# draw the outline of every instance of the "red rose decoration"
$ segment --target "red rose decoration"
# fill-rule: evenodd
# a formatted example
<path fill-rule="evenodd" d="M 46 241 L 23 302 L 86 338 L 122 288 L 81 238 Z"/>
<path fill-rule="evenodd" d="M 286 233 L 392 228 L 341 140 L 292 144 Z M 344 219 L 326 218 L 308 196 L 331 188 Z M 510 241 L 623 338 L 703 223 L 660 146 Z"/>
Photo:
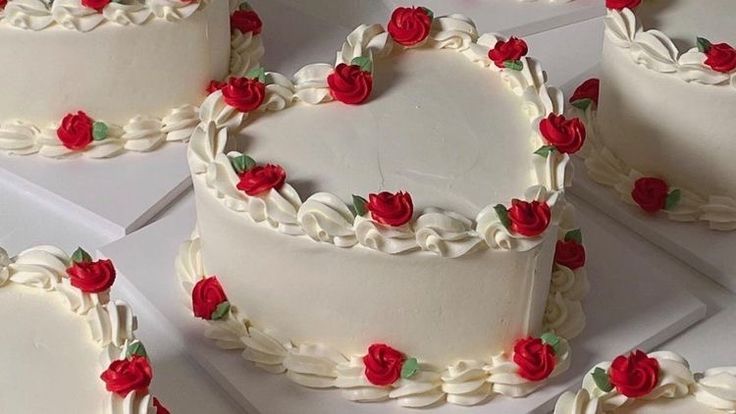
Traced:
<path fill-rule="evenodd" d="M 530 381 L 540 381 L 549 377 L 553 371 L 556 365 L 555 352 L 552 346 L 544 343 L 541 339 L 529 337 L 515 342 L 513 360 L 518 367 L 518 375 Z"/>
<path fill-rule="evenodd" d="M 57 136 L 64 146 L 69 149 L 74 151 L 81 150 L 88 146 L 93 140 L 93 120 L 85 113 L 80 111 L 75 114 L 67 114 L 62 121 L 61 125 L 57 130 Z"/>
<path fill-rule="evenodd" d="M 170 414 L 169 410 L 156 398 L 154 398 L 153 401 L 153 405 L 156 410 L 156 414 Z"/>
<path fill-rule="evenodd" d="M 370 194 L 366 207 L 375 221 L 385 225 L 397 227 L 406 224 L 412 219 L 413 213 L 413 202 L 409 193 L 400 191 L 394 194 L 387 192 L 383 192 L 376 194 Z"/>
<path fill-rule="evenodd" d="M 649 177 L 645 177 L 637 180 L 634 185 L 631 195 L 634 201 L 645 211 L 649 213 L 655 213 L 665 208 L 669 190 L 668 184 L 663 179 Z"/>
<path fill-rule="evenodd" d="M 582 147 L 586 138 L 586 129 L 580 119 L 575 118 L 568 120 L 562 115 L 557 115 L 553 113 L 541 121 L 539 126 L 540 132 L 546 141 L 561 153 L 569 154 L 573 154 L 579 151 Z"/>
<path fill-rule="evenodd" d="M 374 344 L 369 347 L 368 353 L 363 359 L 365 367 L 365 375 L 370 383 L 379 386 L 387 386 L 396 382 L 400 377 L 403 364 L 406 358 L 402 353 L 384 344 Z"/>
<path fill-rule="evenodd" d="M 339 64 L 335 69 L 335 71 L 328 76 L 327 80 L 330 91 L 334 99 L 347 104 L 360 104 L 366 102 L 372 91 L 373 81 L 371 73 L 363 71 L 359 66 L 355 65 Z"/>
<path fill-rule="evenodd" d="M 221 89 L 225 101 L 229 106 L 233 107 L 242 112 L 251 112 L 259 108 L 263 103 L 265 99 L 266 85 L 258 80 L 243 77 L 239 78 L 231 78 L 225 86 Z"/>
<path fill-rule="evenodd" d="M 101 260 L 94 262 L 80 262 L 74 263 L 71 267 L 67 269 L 67 273 L 70 278 L 70 284 L 85 293 L 99 293 L 104 292 L 110 289 L 114 282 L 116 277 L 116 271 L 111 260 Z"/>
<path fill-rule="evenodd" d="M 232 30 L 236 30 L 242 33 L 252 33 L 253 35 L 257 35 L 261 34 L 263 25 L 261 20 L 257 13 L 251 10 L 236 10 L 231 17 L 231 26 Z"/>
<path fill-rule="evenodd" d="M 0 0 L 0 9 L 4 9 L 5 8 L 7 4 L 7 0 Z"/>
<path fill-rule="evenodd" d="M 213 315 L 221 304 L 229 301 L 217 277 L 212 276 L 199 281 L 192 290 L 192 301 L 194 316 L 206 320 L 214 320 Z"/>
<path fill-rule="evenodd" d="M 284 169 L 278 165 L 268 164 L 267 165 L 254 167 L 240 175 L 240 180 L 236 187 L 250 196 L 256 196 L 267 192 L 273 189 L 279 190 L 285 182 L 286 178 L 286 173 Z"/>
<path fill-rule="evenodd" d="M 619 393 L 630 398 L 639 398 L 647 395 L 657 386 L 659 379 L 659 364 L 657 360 L 649 357 L 643 352 L 638 350 L 627 356 L 619 356 L 613 361 L 609 370 L 609 378 L 611 383 Z"/>
<path fill-rule="evenodd" d="M 208 85 L 206 89 L 207 93 L 211 94 L 218 91 L 223 89 L 227 84 L 227 83 L 214 80 L 212 80 Z"/>
<path fill-rule="evenodd" d="M 556 245 L 555 258 L 555 263 L 567 267 L 572 270 L 575 270 L 584 266 L 586 259 L 586 252 L 583 245 L 574 240 L 570 240 L 568 241 L 558 241 Z"/>
<path fill-rule="evenodd" d="M 551 217 L 551 212 L 549 207 L 546 202 L 534 201 L 530 202 L 514 199 L 511 207 L 508 211 L 508 218 L 510 223 L 509 227 L 512 232 L 528 237 L 534 237 L 543 233 L 549 225 Z"/>
<path fill-rule="evenodd" d="M 153 372 L 148 360 L 142 356 L 135 355 L 127 359 L 123 360 L 113 361 L 105 372 L 102 373 L 101 378 L 106 383 L 106 389 L 111 392 L 123 397 L 134 391 L 143 393 L 147 393 L 153 376 Z"/>
<path fill-rule="evenodd" d="M 428 9 L 421 7 L 398 7 L 392 14 L 391 19 L 387 27 L 388 32 L 395 42 L 404 46 L 414 46 L 424 41 L 429 36 L 433 18 L 431 13 Z"/>
<path fill-rule="evenodd" d="M 707 57 L 704 63 L 710 67 L 715 71 L 723 73 L 730 73 L 736 69 L 736 49 L 735 49 L 727 43 L 711 44 L 705 53 Z"/>
<path fill-rule="evenodd" d="M 587 80 L 578 87 L 574 92 L 570 99 L 570 102 L 573 103 L 581 100 L 588 99 L 598 105 L 599 98 L 600 84 L 600 80 L 596 78 L 592 78 Z"/>
<path fill-rule="evenodd" d="M 101 11 L 112 1 L 110 0 L 82 0 L 81 2 L 83 6 L 94 9 L 99 12 L 103 12 Z"/>
<path fill-rule="evenodd" d="M 621 10 L 625 8 L 634 9 L 640 5 L 642 0 L 606 0 L 606 6 L 608 9 Z"/>
<path fill-rule="evenodd" d="M 528 47 L 525 41 L 516 37 L 511 37 L 506 41 L 501 40 L 497 42 L 493 49 L 490 50 L 488 55 L 497 67 L 504 68 L 507 61 L 518 61 L 528 53 Z"/>

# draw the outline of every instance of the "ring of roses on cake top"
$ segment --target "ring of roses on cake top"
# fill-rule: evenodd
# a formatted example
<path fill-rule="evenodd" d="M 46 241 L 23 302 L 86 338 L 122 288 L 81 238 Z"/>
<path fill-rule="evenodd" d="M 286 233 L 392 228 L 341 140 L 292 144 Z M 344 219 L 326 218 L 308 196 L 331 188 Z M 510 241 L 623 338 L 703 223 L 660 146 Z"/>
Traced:
<path fill-rule="evenodd" d="M 76 110 L 65 115 L 57 126 L 45 130 L 23 122 L 5 124 L 1 126 L 16 135 L 31 135 L 32 145 L 22 142 L 1 149 L 17 155 L 29 155 L 37 152 L 52 158 L 61 158 L 83 154 L 93 158 L 108 158 L 116 156 L 127 151 L 148 152 L 156 149 L 168 142 L 188 142 L 197 123 L 199 108 L 188 105 L 173 109 L 162 119 L 140 116 L 134 117 L 125 127 L 108 123 L 101 119 L 95 119 L 84 110 Z M 230 70 L 233 75 L 243 75 L 257 66 L 263 54 L 263 49 L 260 37 L 263 27 L 260 17 L 245 0 L 231 0 L 239 6 L 231 13 L 230 24 L 232 33 L 231 44 L 231 63 Z M 97 13 L 111 9 L 117 11 L 120 6 L 129 12 L 145 7 L 141 4 L 131 5 L 103 0 L 82 0 L 81 6 Z M 162 7 L 169 12 L 185 9 L 193 13 L 206 6 L 212 0 L 164 0 L 167 4 Z M 12 8 L 14 0 L 11 0 L 4 5 L 0 2 L 0 8 Z M 11 19 L 12 13 L 5 11 L 6 19 Z M 41 2 L 39 7 L 46 7 L 42 0 L 34 0 Z M 58 0 L 53 4 L 61 5 L 64 1 Z"/>
<path fill-rule="evenodd" d="M 644 65 L 650 69 L 665 73 L 672 73 L 676 74 L 685 81 L 713 85 L 730 86 L 736 88 L 736 49 L 733 45 L 723 42 L 713 42 L 707 38 L 693 36 L 696 46 L 681 54 L 672 40 L 664 33 L 657 31 L 644 31 L 636 15 L 636 10 L 643 2 L 652 0 L 606 0 L 606 5 L 608 12 L 606 19 L 606 25 L 609 35 L 617 46 L 630 49 L 642 56 L 636 60 L 639 64 L 649 59 L 653 63 Z M 631 48 L 635 44 L 641 44 L 645 47 Z"/>
<path fill-rule="evenodd" d="M 40 246 L 23 252 L 11 259 L 4 249 L 0 248 L 0 290 L 4 285 L 15 284 L 63 294 L 75 315 L 87 318 L 94 340 L 101 345 L 103 370 L 99 376 L 110 396 L 106 403 L 106 412 L 113 413 L 123 406 L 128 407 L 131 414 L 169 414 L 168 410 L 154 397 L 149 395 L 149 387 L 153 378 L 153 370 L 143 345 L 134 335 L 136 321 L 126 303 L 109 301 L 109 292 L 116 279 L 116 269 L 109 259 L 94 260 L 87 252 L 80 248 L 69 257 L 61 250 L 48 246 Z M 109 331 L 119 329 L 121 333 Z"/>
<path fill-rule="evenodd" d="M 440 213 L 452 220 L 454 225 L 479 241 L 457 253 L 438 252 L 444 256 L 459 257 L 474 249 L 483 241 L 492 248 L 528 250 L 539 244 L 552 219 L 552 208 L 568 179 L 566 168 L 570 156 L 581 149 L 586 139 L 585 127 L 579 118 L 568 119 L 562 114 L 564 103 L 559 90 L 546 86 L 545 76 L 537 62 L 527 57 L 528 47 L 524 41 L 515 37 L 505 39 L 492 35 L 478 36 L 474 24 L 465 17 L 457 15 L 435 18 L 431 11 L 423 7 L 399 7 L 393 12 L 386 31 L 379 25 L 361 26 L 348 36 L 335 65 L 319 64 L 306 66 L 297 73 L 293 82 L 282 75 L 257 68 L 242 77 L 232 77 L 226 82 L 212 82 L 207 89 L 211 94 L 203 104 L 200 124 L 196 129 L 190 142 L 189 160 L 195 176 L 209 171 L 207 182 L 230 209 L 248 213 L 255 220 L 268 222 L 286 234 L 307 235 L 317 241 L 326 241 L 342 247 L 351 247 L 361 240 L 360 231 L 390 231 L 404 234 L 408 240 L 420 220 L 415 218 L 414 203 L 410 189 L 353 195 L 351 206 L 340 205 L 339 198 L 327 193 L 314 194 L 303 203 L 297 193 L 287 182 L 287 171 L 275 162 L 259 163 L 246 154 L 231 152 L 223 159 L 223 151 L 229 135 L 236 133 L 245 126 L 249 113 L 282 110 L 299 100 L 309 105 L 333 101 L 349 105 L 361 105 L 369 102 L 373 90 L 375 62 L 393 51 L 397 53 L 424 46 L 456 48 L 471 60 L 500 74 L 515 94 L 523 99 L 522 109 L 532 117 L 534 147 L 530 151 L 540 185 L 530 188 L 527 200 L 516 199 L 484 209 L 477 215 L 475 229 L 472 221 L 451 212 Z M 303 205 L 326 204 L 352 228 L 334 236 L 304 228 L 323 219 L 301 212 Z M 420 245 L 406 241 L 387 253 L 395 254 L 420 249 Z"/>

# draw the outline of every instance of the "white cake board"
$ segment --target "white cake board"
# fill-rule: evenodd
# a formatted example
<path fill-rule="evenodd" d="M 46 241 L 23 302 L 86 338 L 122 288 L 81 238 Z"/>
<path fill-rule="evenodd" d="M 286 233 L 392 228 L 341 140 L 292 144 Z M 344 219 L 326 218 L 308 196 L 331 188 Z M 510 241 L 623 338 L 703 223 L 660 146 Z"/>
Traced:
<path fill-rule="evenodd" d="M 150 153 L 127 153 L 111 159 L 94 160 L 81 157 L 61 160 L 49 159 L 39 155 L 23 156 L 11 156 L 0 152 L 0 180 L 32 194 L 41 202 L 53 206 L 66 213 L 92 223 L 101 231 L 119 238 L 138 229 L 147 223 L 172 201 L 190 187 L 191 183 L 186 160 L 186 144 L 170 143 Z"/>
<path fill-rule="evenodd" d="M 619 226 L 591 207 L 581 204 L 582 225 L 589 254 L 588 269 L 593 289 L 585 304 L 589 325 L 583 336 L 572 341 L 574 355 L 571 369 L 548 386 L 525 399 L 497 397 L 485 405 L 473 409 L 446 404 L 431 411 L 441 414 L 460 413 L 542 413 L 551 411 L 557 396 L 564 391 L 578 387 L 581 375 L 593 364 L 634 348 L 650 349 L 672 337 L 705 316 L 705 305 L 680 287 L 669 282 L 668 275 L 686 273 L 691 270 Z M 194 221 L 194 211 L 191 203 L 189 208 L 180 209 L 158 222 L 101 249 L 101 254 L 113 258 L 126 288 L 137 289 L 138 305 L 156 309 L 159 317 L 159 325 L 186 347 L 196 361 L 200 363 L 247 412 L 265 414 L 298 413 L 302 414 L 349 413 L 382 414 L 408 412 L 394 403 L 358 404 L 345 401 L 337 391 L 312 390 L 296 385 L 282 375 L 271 375 L 243 360 L 239 353 L 220 350 L 203 336 L 204 324 L 194 318 L 185 305 L 188 298 L 183 292 L 174 273 L 174 260 L 180 244 L 189 237 Z"/>

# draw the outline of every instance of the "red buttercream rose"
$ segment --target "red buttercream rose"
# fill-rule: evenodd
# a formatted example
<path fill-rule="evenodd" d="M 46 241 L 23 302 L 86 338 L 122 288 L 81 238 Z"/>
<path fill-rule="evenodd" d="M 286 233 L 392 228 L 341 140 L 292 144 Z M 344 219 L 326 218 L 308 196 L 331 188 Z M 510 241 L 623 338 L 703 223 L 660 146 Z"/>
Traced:
<path fill-rule="evenodd" d="M 218 279 L 213 276 L 199 281 L 192 290 L 192 304 L 195 317 L 207 320 L 212 320 L 212 316 L 220 305 L 228 300 Z"/>
<path fill-rule="evenodd" d="M 102 373 L 101 378 L 105 383 L 107 390 L 116 394 L 121 397 L 126 397 L 129 393 L 134 391 L 142 393 L 146 393 L 153 377 L 153 372 L 149 362 L 146 358 L 142 356 L 134 355 L 128 359 L 115 361 L 112 362 L 107 370 Z"/>
<path fill-rule="evenodd" d="M 560 265 L 567 267 L 572 270 L 580 268 L 584 266 L 586 259 L 586 252 L 583 245 L 574 240 L 567 241 L 558 241 L 556 245 L 555 258 L 555 262 Z"/>
<path fill-rule="evenodd" d="M 628 356 L 619 356 L 613 361 L 609 370 L 609 378 L 611 383 L 619 393 L 631 398 L 639 398 L 647 395 L 657 386 L 659 379 L 659 364 L 657 360 L 650 357 L 642 351 L 637 350 Z"/>
<path fill-rule="evenodd" d="M 0 0 L 0 9 L 4 9 L 5 8 L 7 4 L 7 0 Z"/>
<path fill-rule="evenodd" d="M 665 208 L 669 190 L 668 184 L 662 179 L 650 177 L 645 177 L 636 180 L 631 195 L 634 201 L 645 211 L 649 213 L 655 213 Z"/>
<path fill-rule="evenodd" d="M 156 398 L 154 398 L 153 401 L 153 405 L 156 410 L 156 414 L 170 414 L 169 410 Z"/>
<path fill-rule="evenodd" d="M 424 41 L 429 36 L 432 22 L 432 17 L 426 8 L 418 7 L 399 7 L 393 11 L 390 22 L 387 27 L 388 32 L 395 42 L 404 46 L 414 46 Z"/>
<path fill-rule="evenodd" d="M 262 31 L 262 22 L 257 13 L 251 10 L 236 10 L 231 17 L 231 26 L 232 30 L 236 30 L 244 33 L 253 33 L 253 35 L 259 35 Z"/>
<path fill-rule="evenodd" d="M 347 104 L 360 104 L 366 101 L 372 92 L 373 81 L 371 73 L 363 71 L 359 66 L 355 65 L 339 64 L 332 73 L 328 76 L 327 80 L 331 95 L 337 100 Z"/>
<path fill-rule="evenodd" d="M 402 191 L 393 194 L 389 192 L 383 192 L 376 194 L 370 194 L 368 202 L 366 206 L 374 220 L 385 225 L 397 227 L 406 224 L 412 219 L 413 213 L 413 202 L 410 194 Z"/>
<path fill-rule="evenodd" d="M 551 217 L 551 212 L 547 203 L 536 201 L 528 202 L 516 199 L 513 199 L 511 208 L 508 211 L 508 218 L 510 222 L 510 230 L 515 233 L 528 237 L 532 237 L 540 235 L 546 230 L 549 225 Z"/>
<path fill-rule="evenodd" d="M 516 37 L 510 37 L 507 41 L 499 40 L 494 47 L 494 48 L 490 50 L 488 55 L 497 67 L 504 68 L 506 61 L 518 61 L 528 53 L 528 47 L 525 41 Z"/>
<path fill-rule="evenodd" d="M 112 1 L 110 0 L 82 0 L 81 2 L 83 6 L 94 9 L 100 12 Z"/>
<path fill-rule="evenodd" d="M 707 57 L 704 63 L 716 71 L 724 73 L 730 73 L 736 69 L 736 49 L 725 43 L 720 43 L 718 44 L 712 44 L 705 53 Z"/>
<path fill-rule="evenodd" d="M 606 0 L 606 6 L 608 9 L 621 10 L 625 8 L 633 9 L 639 6 L 642 0 Z"/>
<path fill-rule="evenodd" d="M 100 293 L 109 290 L 116 278 L 116 271 L 111 260 L 101 260 L 94 262 L 82 262 L 74 263 L 71 267 L 67 269 L 67 273 L 70 278 L 70 284 L 85 293 Z"/>
<path fill-rule="evenodd" d="M 549 377 L 553 371 L 556 365 L 555 352 L 553 347 L 544 343 L 540 338 L 529 338 L 518 340 L 514 347 L 514 351 L 513 360 L 518 367 L 518 375 L 530 381 L 540 381 Z"/>
<path fill-rule="evenodd" d="M 221 89 L 225 101 L 229 106 L 233 107 L 242 112 L 250 112 L 259 108 L 263 103 L 265 99 L 266 85 L 258 80 L 242 77 L 238 78 L 231 78 L 225 86 Z"/>
<path fill-rule="evenodd" d="M 57 130 L 57 136 L 64 146 L 69 149 L 74 151 L 83 149 L 89 145 L 93 140 L 93 120 L 84 112 L 80 111 L 75 114 L 67 114 L 62 121 L 61 125 Z"/>
<path fill-rule="evenodd" d="M 286 172 L 282 167 L 272 164 L 254 167 L 240 175 L 240 180 L 236 187 L 250 196 L 256 196 L 267 192 L 273 189 L 279 190 L 285 182 L 286 178 Z"/>
<path fill-rule="evenodd" d="M 553 113 L 541 121 L 539 126 L 540 132 L 546 141 L 556 149 L 562 153 L 569 154 L 573 154 L 579 151 L 582 147 L 586 138 L 586 129 L 580 119 L 575 118 L 568 120 L 562 115 L 558 115 Z"/>
<path fill-rule="evenodd" d="M 223 89 L 228 84 L 224 82 L 220 82 L 216 80 L 212 80 L 208 85 L 206 89 L 207 93 L 210 94 Z"/>
<path fill-rule="evenodd" d="M 600 87 L 600 80 L 596 78 L 591 78 L 582 83 L 574 92 L 570 99 L 571 103 L 581 100 L 585 99 L 589 99 L 597 105 L 598 104 Z"/>
<path fill-rule="evenodd" d="M 402 353 L 384 344 L 374 344 L 369 347 L 368 353 L 363 359 L 365 367 L 365 375 L 369 382 L 378 386 L 387 386 L 396 382 L 400 377 L 403 364 L 406 358 Z"/>

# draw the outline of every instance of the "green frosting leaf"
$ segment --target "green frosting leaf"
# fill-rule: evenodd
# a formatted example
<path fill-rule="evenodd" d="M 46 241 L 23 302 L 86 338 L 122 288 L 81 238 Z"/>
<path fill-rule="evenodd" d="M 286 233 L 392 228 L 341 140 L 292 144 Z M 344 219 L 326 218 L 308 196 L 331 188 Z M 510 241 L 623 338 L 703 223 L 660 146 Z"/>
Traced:
<path fill-rule="evenodd" d="M 71 258 L 74 263 L 87 263 L 92 262 L 92 257 L 84 250 L 81 247 L 76 250 L 73 253 Z"/>
<path fill-rule="evenodd" d="M 609 392 L 613 390 L 613 386 L 610 382 L 609 376 L 607 372 L 598 366 L 591 374 L 592 377 L 595 383 L 598 388 L 605 392 Z"/>
<path fill-rule="evenodd" d="M 682 194 L 681 195 L 681 190 L 677 189 L 676 189 L 672 191 L 668 194 L 668 195 L 665 202 L 665 210 L 670 210 L 674 208 L 678 205 L 681 200 Z"/>
<path fill-rule="evenodd" d="M 582 233 L 580 229 L 576 229 L 570 231 L 565 234 L 564 240 L 567 241 L 575 241 L 580 244 L 583 242 L 583 238 Z"/>
<path fill-rule="evenodd" d="M 373 63 L 371 59 L 367 57 L 361 56 L 354 58 L 351 62 L 351 64 L 360 67 L 363 72 L 366 72 L 371 73 L 373 70 Z"/>
<path fill-rule="evenodd" d="M 544 343 L 549 345 L 554 349 L 555 353 L 555 354 L 559 354 L 560 338 L 556 335 L 550 332 L 543 334 L 540 338 Z"/>
<path fill-rule="evenodd" d="M 148 357 L 147 352 L 144 346 L 141 342 L 137 341 L 129 345 L 126 351 L 126 358 L 129 358 L 133 356 L 137 356 Z"/>
<path fill-rule="evenodd" d="M 250 79 L 258 80 L 260 82 L 265 84 L 266 82 L 266 73 L 264 68 L 262 67 L 258 67 L 253 69 L 246 73 L 246 77 Z"/>
<path fill-rule="evenodd" d="M 576 100 L 571 103 L 574 107 L 575 107 L 583 111 L 585 111 L 591 106 L 593 102 L 590 98 L 585 98 L 583 99 Z"/>
<path fill-rule="evenodd" d="M 519 71 L 523 70 L 523 64 L 521 60 L 508 60 L 504 62 L 504 64 L 505 68 L 513 70 Z"/>
<path fill-rule="evenodd" d="M 419 366 L 418 362 L 416 358 L 408 358 L 404 363 L 401 370 L 401 378 L 408 379 L 416 375 L 419 370 Z"/>
<path fill-rule="evenodd" d="M 711 48 L 712 47 L 712 43 L 707 39 L 706 38 L 698 37 L 697 40 L 697 46 L 699 51 L 703 53 L 707 53 Z"/>
<path fill-rule="evenodd" d="M 548 156 L 556 150 L 555 146 L 550 145 L 546 145 L 541 147 L 533 153 L 544 158 L 550 157 Z"/>
<path fill-rule="evenodd" d="M 368 212 L 367 205 L 368 201 L 362 197 L 357 195 L 353 195 L 352 198 L 354 211 L 357 216 L 364 216 Z"/>
<path fill-rule="evenodd" d="M 106 139 L 108 136 L 109 131 L 109 127 L 103 122 L 97 121 L 99 122 L 94 122 L 93 127 L 93 139 L 96 141 L 100 141 Z"/>
<path fill-rule="evenodd" d="M 232 166 L 235 171 L 239 175 L 255 167 L 256 163 L 252 158 L 245 154 L 241 154 L 241 155 L 233 157 L 229 157 Z"/>
<path fill-rule="evenodd" d="M 434 12 L 428 8 L 424 7 L 419 7 L 431 18 L 429 19 L 434 19 Z"/>
<path fill-rule="evenodd" d="M 508 216 L 508 209 L 503 204 L 499 204 L 495 206 L 494 205 L 494 209 L 504 227 L 509 228 L 511 224 L 511 222 Z"/>
<path fill-rule="evenodd" d="M 216 309 L 213 313 L 211 317 L 212 320 L 219 320 L 223 319 L 229 314 L 231 307 L 230 302 L 226 301 L 219 304 Z"/>

